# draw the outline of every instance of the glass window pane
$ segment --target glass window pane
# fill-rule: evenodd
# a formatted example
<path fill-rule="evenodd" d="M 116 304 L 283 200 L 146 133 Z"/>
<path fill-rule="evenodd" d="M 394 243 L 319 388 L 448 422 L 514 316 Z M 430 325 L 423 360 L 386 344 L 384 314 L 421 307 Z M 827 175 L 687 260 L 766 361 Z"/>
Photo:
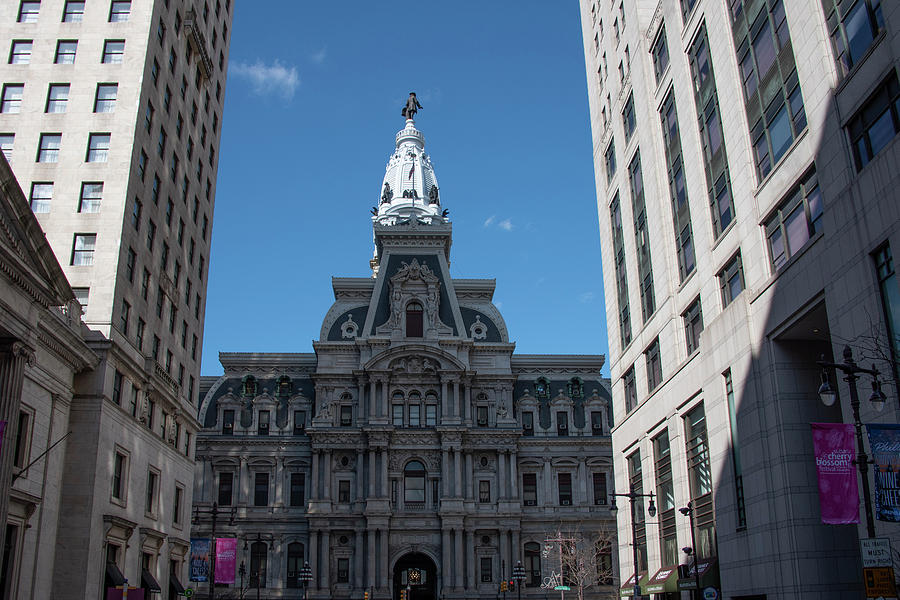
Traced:
<path fill-rule="evenodd" d="M 791 145 L 793 140 L 790 123 L 787 113 L 786 108 L 783 106 L 773 118 L 770 124 L 769 129 L 772 146 L 773 158 L 773 162 L 777 162 L 781 158 Z"/>

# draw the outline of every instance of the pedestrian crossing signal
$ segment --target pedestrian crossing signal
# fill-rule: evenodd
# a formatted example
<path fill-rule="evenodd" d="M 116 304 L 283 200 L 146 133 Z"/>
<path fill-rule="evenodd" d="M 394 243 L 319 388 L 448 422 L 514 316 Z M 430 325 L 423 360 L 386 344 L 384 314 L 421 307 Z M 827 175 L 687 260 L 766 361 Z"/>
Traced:
<path fill-rule="evenodd" d="M 507 590 L 507 583 L 506 581 L 502 581 L 500 585 L 500 591 L 502 592 L 506 592 Z"/>

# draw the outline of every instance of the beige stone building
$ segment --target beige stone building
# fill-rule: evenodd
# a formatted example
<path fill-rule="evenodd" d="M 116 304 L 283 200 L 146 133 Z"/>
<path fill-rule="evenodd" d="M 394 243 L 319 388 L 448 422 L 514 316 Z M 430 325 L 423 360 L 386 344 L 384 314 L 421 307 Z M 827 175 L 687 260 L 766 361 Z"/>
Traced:
<path fill-rule="evenodd" d="M 0 69 L 0 144 L 84 312 L 88 343 L 101 360 L 96 368 L 76 376 L 60 492 L 65 509 L 57 526 L 52 591 L 55 597 L 104 598 L 106 588 L 125 579 L 169 599 L 181 586 L 169 574 L 184 580 L 191 501 L 203 318 L 231 21 L 235 7 L 231 0 L 82 1 L 64 0 L 16 0 L 0 4 L 0 35 L 4 55 Z"/>
<path fill-rule="evenodd" d="M 194 499 L 204 511 L 218 508 L 217 537 L 238 537 L 238 558 L 247 576 L 222 592 L 223 597 L 239 598 L 241 582 L 266 598 L 302 598 L 301 568 L 308 560 L 313 578 L 308 597 L 396 599 L 408 585 L 412 600 L 499 597 L 501 581 L 510 579 L 519 560 L 527 572 L 521 598 L 544 598 L 558 564 L 544 546 L 557 528 L 581 540 L 585 599 L 601 598 L 611 593 L 609 538 L 614 535 L 607 491 L 611 479 L 608 381 L 601 376 L 603 356 L 518 355 L 500 311 L 492 301 L 495 281 L 451 278 L 449 267 L 452 230 L 423 137 L 410 119 L 397 137 L 382 184 L 372 190 L 378 206 L 373 221 L 376 248 L 371 278 L 333 278 L 334 299 L 310 354 L 220 354 L 224 375 L 204 380 Z M 210 536 L 213 524 L 207 513 L 195 529 L 195 535 Z"/>
<path fill-rule="evenodd" d="M 642 580 L 691 561 L 680 549 L 689 547 L 702 558 L 701 585 L 729 598 L 858 598 L 862 590 L 859 538 L 867 536 L 862 500 L 859 526 L 822 524 L 810 427 L 810 422 L 853 422 L 847 386 L 833 373 L 827 374 L 842 400 L 828 409 L 817 398 L 821 371 L 815 360 L 841 360 L 845 344 L 861 362 L 876 364 L 889 399 L 884 413 L 873 412 L 868 375 L 860 381 L 863 421 L 898 422 L 895 360 L 900 292 L 890 252 L 900 244 L 898 177 L 900 106 L 898 74 L 900 7 L 896 2 L 812 0 L 580 0 L 602 246 L 615 426 L 612 432 L 616 488 L 657 494 L 658 517 L 651 519 L 641 506 L 634 527 Z M 675 596 L 695 585 L 687 572 L 641 584 L 641 592 Z M 631 551 L 632 519 L 625 509 L 619 513 L 622 584 L 635 571 Z M 876 521 L 876 535 L 897 537 L 893 525 Z M 694 521 L 693 542 L 689 518 L 678 511 L 690 504 Z"/>

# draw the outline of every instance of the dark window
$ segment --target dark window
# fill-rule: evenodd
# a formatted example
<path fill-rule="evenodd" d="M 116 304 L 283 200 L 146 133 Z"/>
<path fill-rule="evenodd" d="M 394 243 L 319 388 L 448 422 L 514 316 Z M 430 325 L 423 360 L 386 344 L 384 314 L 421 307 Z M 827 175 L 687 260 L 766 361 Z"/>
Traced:
<path fill-rule="evenodd" d="M 490 481 L 486 480 L 479 480 L 479 503 L 491 503 Z"/>
<path fill-rule="evenodd" d="M 607 180 L 607 184 L 608 186 L 615 174 L 616 170 L 615 143 L 613 139 L 610 143 L 605 152 L 605 169 Z"/>
<path fill-rule="evenodd" d="M 486 406 L 477 406 L 477 427 L 488 427 L 488 410 Z"/>
<path fill-rule="evenodd" d="M 625 104 L 622 115 L 623 117 L 623 124 L 625 139 L 625 144 L 627 145 L 634 132 L 636 122 L 634 100 L 633 94 L 630 94 Z"/>
<path fill-rule="evenodd" d="M 526 411 L 522 413 L 523 427 L 523 435 L 528 436 L 534 436 L 534 413 L 530 411 Z"/>
<path fill-rule="evenodd" d="M 659 340 L 657 337 L 644 353 L 647 367 L 648 393 L 656 389 L 662 382 L 661 360 L 660 351 Z"/>
<path fill-rule="evenodd" d="M 604 431 L 603 422 L 603 413 L 600 411 L 593 411 L 590 413 L 591 425 L 591 431 L 593 436 L 602 436 Z"/>
<path fill-rule="evenodd" d="M 406 308 L 406 331 L 407 337 L 423 337 L 423 312 L 422 305 L 416 302 L 411 302 Z"/>
<path fill-rule="evenodd" d="M 567 413 L 563 412 L 556 412 L 557 428 L 557 432 L 558 436 L 568 436 L 568 417 Z"/>
<path fill-rule="evenodd" d="M 261 410 L 258 414 L 258 429 L 257 433 L 261 436 L 266 436 L 269 434 L 270 422 L 270 411 L 266 410 Z"/>
<path fill-rule="evenodd" d="M 900 129 L 900 85 L 895 71 L 891 69 L 891 74 L 867 100 L 860 110 L 852 117 L 847 126 L 857 170 L 861 170 L 891 141 Z"/>
<path fill-rule="evenodd" d="M 115 453 L 114 464 L 112 486 L 111 494 L 113 498 L 120 500 L 124 499 L 125 472 L 126 460 L 126 456 L 118 452 Z"/>
<path fill-rule="evenodd" d="M 855 3 L 839 0 L 823 0 L 823 6 L 835 56 L 842 74 L 847 74 L 850 70 L 867 52 L 875 37 L 885 27 L 881 6 L 884 0 L 859 0 Z"/>
<path fill-rule="evenodd" d="M 594 501 L 594 505 L 607 505 L 607 482 L 606 473 L 598 473 L 596 472 L 592 474 L 592 478 Z M 666 564 L 675 564 L 674 562 Z"/>
<path fill-rule="evenodd" d="M 112 401 L 118 405 L 122 404 L 121 403 L 121 396 L 122 392 L 123 376 L 121 372 L 115 369 L 114 374 L 112 397 Z"/>
<path fill-rule="evenodd" d="M 704 406 L 700 404 L 685 416 L 685 431 L 689 489 L 694 509 L 694 517 L 697 524 L 696 541 L 697 546 L 695 550 L 701 559 L 715 554 L 715 527 L 713 511 L 711 472 Z"/>
<path fill-rule="evenodd" d="M 29 439 L 30 441 L 30 414 L 20 410 L 18 417 L 16 435 L 16 445 L 14 451 L 14 466 L 21 468 L 26 465 L 30 456 Z"/>
<path fill-rule="evenodd" d="M 823 207 L 822 198 L 815 171 L 805 177 L 787 196 L 768 220 L 765 226 L 770 259 L 775 270 L 785 264 L 791 256 L 795 255 L 818 232 L 822 230 L 822 219 Z"/>
<path fill-rule="evenodd" d="M 305 433 L 306 411 L 294 411 L 294 435 L 301 435 Z"/>
<path fill-rule="evenodd" d="M 483 583 L 492 583 L 492 561 L 491 557 L 480 557 L 480 581 Z"/>
<path fill-rule="evenodd" d="M 667 46 L 665 26 L 663 26 L 660 30 L 654 43 L 651 50 L 653 59 L 654 70 L 656 78 L 658 84 L 669 63 L 669 55 Z"/>
<path fill-rule="evenodd" d="M 349 583 L 349 558 L 338 558 L 337 563 L 337 583 Z"/>
<path fill-rule="evenodd" d="M 695 267 L 695 258 L 690 211 L 686 186 L 682 151 L 674 91 L 670 90 L 663 104 L 660 114 L 665 143 L 666 161 L 673 214 L 673 221 L 678 259 L 680 280 L 684 281 L 688 275 L 692 273 Z"/>
<path fill-rule="evenodd" d="M 652 315 L 655 310 L 655 298 L 649 237 L 649 231 L 646 207 L 644 197 L 642 171 L 640 154 L 638 151 L 629 166 L 629 177 L 632 199 L 635 234 L 635 244 L 637 251 L 638 273 L 640 288 L 642 316 L 645 323 Z"/>
<path fill-rule="evenodd" d="M 404 424 L 404 404 L 392 404 L 392 424 L 397 427 L 402 427 Z"/>
<path fill-rule="evenodd" d="M 741 292 L 744 288 L 744 282 L 741 255 L 738 251 L 726 264 L 718 274 L 719 282 L 723 304 L 723 308 L 728 306 Z"/>
<path fill-rule="evenodd" d="M 404 469 L 404 501 L 406 505 L 413 506 L 419 504 L 424 508 L 425 496 L 425 487 L 426 471 L 424 465 L 418 461 L 410 461 Z"/>
<path fill-rule="evenodd" d="M 338 483 L 338 503 L 350 503 L 350 480 L 340 480 Z"/>
<path fill-rule="evenodd" d="M 541 547 L 539 543 L 533 542 L 529 542 L 524 545 L 525 568 L 526 574 L 526 587 L 536 587 L 540 586 L 542 581 L 541 558 Z"/>
<path fill-rule="evenodd" d="M 698 296 L 682 315 L 684 325 L 687 350 L 687 354 L 690 355 L 699 348 L 700 338 L 700 334 L 703 329 L 703 322 L 700 298 Z"/>
<path fill-rule="evenodd" d="M 305 473 L 292 473 L 290 479 L 290 506 L 295 507 L 305 506 Z"/>
<path fill-rule="evenodd" d="M 537 477 L 535 473 L 522 473 L 523 499 L 525 506 L 535 506 L 537 503 Z"/>
<path fill-rule="evenodd" d="M 304 546 L 300 543 L 295 542 L 288 545 L 287 558 L 287 578 L 286 587 L 293 589 L 300 588 L 302 584 L 300 577 L 304 563 Z"/>
<path fill-rule="evenodd" d="M 263 542 L 253 542 L 250 547 L 251 548 L 249 580 L 249 588 L 265 588 L 267 576 L 267 545 Z"/>
<path fill-rule="evenodd" d="M 254 479 L 254 506 L 261 507 L 268 506 L 269 502 L 269 474 L 256 472 Z"/>
<path fill-rule="evenodd" d="M 666 430 L 653 440 L 656 477 L 656 491 L 658 504 L 660 528 L 660 547 L 663 564 L 677 564 L 679 557 L 676 534 L 675 503 L 670 454 L 668 431 Z"/>
<path fill-rule="evenodd" d="M 223 411 L 223 416 L 222 435 L 233 435 L 235 418 L 235 411 L 229 409 Z"/>
<path fill-rule="evenodd" d="M 145 501 L 145 513 L 154 513 L 156 509 L 157 486 L 159 477 L 157 473 L 149 470 L 148 474 Z"/>
<path fill-rule="evenodd" d="M 571 473 L 558 473 L 558 485 L 559 501 L 560 505 L 567 506 L 572 504 L 572 490 Z"/>
<path fill-rule="evenodd" d="M 638 561 L 638 571 L 647 571 L 647 548 L 645 510 L 645 498 L 637 498 L 633 505 L 635 520 L 633 524 L 634 544 L 637 548 Z M 636 451 L 627 457 L 630 489 L 639 494 L 643 494 L 642 472 L 640 452 Z"/>
<path fill-rule="evenodd" d="M 729 421 L 731 437 L 730 447 L 734 477 L 737 520 L 736 530 L 746 529 L 746 509 L 743 486 L 742 467 L 740 456 L 740 447 L 735 400 L 731 372 L 729 368 L 723 375 L 725 385 L 726 399 L 729 415 Z"/>
<path fill-rule="evenodd" d="M 632 336 L 626 267 L 624 240 L 624 233 L 618 192 L 617 192 L 610 207 L 610 217 L 612 229 L 613 247 L 615 259 L 615 265 L 619 320 L 620 342 L 623 348 L 630 343 Z"/>
<path fill-rule="evenodd" d="M 631 412 L 637 405 L 637 398 L 634 367 L 633 365 L 623 376 L 623 380 L 625 403 L 626 413 Z"/>

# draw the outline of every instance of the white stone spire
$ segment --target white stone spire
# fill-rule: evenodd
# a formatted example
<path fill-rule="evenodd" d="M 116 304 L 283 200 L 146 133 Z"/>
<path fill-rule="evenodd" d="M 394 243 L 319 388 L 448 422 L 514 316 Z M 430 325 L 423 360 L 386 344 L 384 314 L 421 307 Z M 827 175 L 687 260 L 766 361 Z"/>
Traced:
<path fill-rule="evenodd" d="M 405 127 L 397 133 L 395 150 L 389 160 L 380 193 L 377 215 L 373 216 L 373 221 L 380 225 L 395 225 L 408 223 L 414 217 L 417 224 L 431 224 L 448 222 L 442 213 L 439 190 L 431 161 L 424 149 L 425 142 L 423 134 L 417 130 L 413 119 L 407 119 Z"/>

